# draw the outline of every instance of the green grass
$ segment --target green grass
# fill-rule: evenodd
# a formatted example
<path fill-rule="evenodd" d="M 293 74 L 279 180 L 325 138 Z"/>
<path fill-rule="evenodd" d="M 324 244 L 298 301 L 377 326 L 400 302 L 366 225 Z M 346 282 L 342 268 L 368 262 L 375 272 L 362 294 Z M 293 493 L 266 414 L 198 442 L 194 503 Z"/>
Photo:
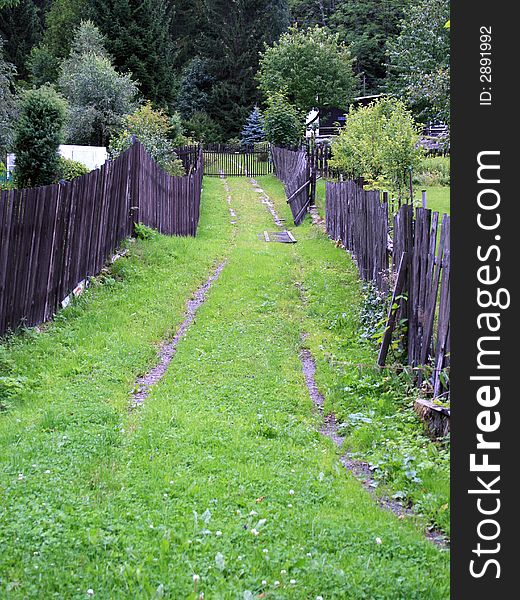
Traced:
<path fill-rule="evenodd" d="M 416 188 L 415 191 L 416 202 L 417 206 L 422 206 L 422 201 L 421 190 L 426 190 L 426 198 L 427 208 L 428 208 L 435 212 L 450 214 L 450 187 L 446 186 L 426 186 L 424 187 Z"/>
<path fill-rule="evenodd" d="M 234 208 L 238 216 L 238 236 L 232 240 L 222 181 L 205 179 L 200 231 L 197 239 L 154 237 L 131 245 L 130 257 L 121 260 L 105 284 L 96 286 L 41 333 L 13 337 L 8 344 L 10 376 L 27 378 L 0 417 L 0 595 L 12 598 L 85 598 L 88 588 L 99 598 L 196 598 L 192 574 L 201 576 L 197 589 L 214 599 L 249 598 L 265 591 L 265 598 L 433 599 L 449 597 L 449 555 L 427 542 L 416 520 L 401 520 L 381 509 L 339 461 L 337 448 L 315 431 L 319 424 L 305 386 L 298 355 L 303 330 L 318 361 L 317 378 L 326 394 L 329 408 L 349 410 L 349 398 L 337 397 L 352 369 L 340 372 L 325 358 L 329 353 L 355 361 L 372 361 L 372 351 L 359 337 L 360 288 L 352 262 L 307 222 L 295 231 L 298 245 L 266 244 L 256 234 L 274 229 L 271 217 L 245 179 L 230 180 Z M 206 278 L 214 262 L 226 256 L 229 261 L 180 345 L 166 376 L 139 410 L 128 412 L 133 380 L 153 363 L 156 342 L 173 332 L 181 320 L 186 297 Z M 289 218 L 280 183 L 268 176 L 260 182 L 272 194 L 285 218 Z M 295 282 L 304 284 L 307 301 L 303 305 Z"/>

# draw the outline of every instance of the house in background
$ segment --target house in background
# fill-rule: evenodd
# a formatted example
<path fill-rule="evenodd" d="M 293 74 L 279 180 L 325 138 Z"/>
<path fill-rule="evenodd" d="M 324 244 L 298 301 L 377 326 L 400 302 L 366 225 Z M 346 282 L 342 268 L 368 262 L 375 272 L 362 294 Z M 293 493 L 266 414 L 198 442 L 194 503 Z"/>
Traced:
<path fill-rule="evenodd" d="M 307 137 L 311 136 L 311 130 L 314 130 L 317 139 L 326 139 L 338 135 L 339 131 L 345 124 L 349 107 L 344 108 L 337 108 L 319 109 L 319 111 L 311 111 L 307 117 Z M 382 94 L 362 96 L 354 98 L 352 104 L 355 106 L 366 106 L 370 103 L 382 97 Z"/>
<path fill-rule="evenodd" d="M 102 166 L 108 159 L 108 153 L 106 147 L 85 146 L 73 145 L 59 145 L 59 153 L 62 157 L 80 162 L 91 171 Z M 6 167 L 8 176 L 14 172 L 15 164 L 15 154 L 8 154 L 7 157 Z"/>

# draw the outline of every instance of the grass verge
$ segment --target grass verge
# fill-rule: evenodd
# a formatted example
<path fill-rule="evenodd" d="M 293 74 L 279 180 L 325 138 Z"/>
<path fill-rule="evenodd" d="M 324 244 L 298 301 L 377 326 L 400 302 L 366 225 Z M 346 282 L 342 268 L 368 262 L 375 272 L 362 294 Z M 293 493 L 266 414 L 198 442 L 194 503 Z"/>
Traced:
<path fill-rule="evenodd" d="M 325 350 L 342 344 L 368 359 L 371 354 L 356 335 L 359 287 L 350 259 L 307 224 L 297 231 L 298 245 L 266 244 L 256 236 L 272 227 L 272 218 L 245 179 L 230 181 L 239 234 L 231 246 L 223 182 L 206 180 L 200 237 L 196 240 L 158 238 L 138 243 L 113 278 L 114 283 L 93 289 L 44 333 L 12 340 L 8 352 L 17 369 L 27 368 L 27 382 L 9 410 L 0 417 L 0 483 L 3 500 L 0 516 L 0 592 L 15 598 L 38 597 L 85 598 L 89 589 L 99 598 L 200 598 L 270 598 L 435 599 L 448 597 L 448 554 L 430 544 L 416 525 L 379 508 L 357 480 L 340 465 L 335 446 L 316 432 L 317 418 L 308 395 L 298 357 L 302 329 L 312 334 L 309 342 L 318 357 L 321 382 L 335 388 L 344 384 L 324 359 Z M 165 378 L 153 390 L 142 409 L 127 413 L 133 380 L 153 363 L 154 345 L 181 321 L 185 297 L 205 279 L 212 264 L 226 254 L 229 261 L 179 347 Z M 339 309 L 351 306 L 342 331 L 327 328 Z M 260 183 L 279 191 L 281 187 L 272 177 Z M 302 303 L 296 282 L 305 284 L 306 302 Z M 353 333 L 351 343 L 342 336 Z"/>

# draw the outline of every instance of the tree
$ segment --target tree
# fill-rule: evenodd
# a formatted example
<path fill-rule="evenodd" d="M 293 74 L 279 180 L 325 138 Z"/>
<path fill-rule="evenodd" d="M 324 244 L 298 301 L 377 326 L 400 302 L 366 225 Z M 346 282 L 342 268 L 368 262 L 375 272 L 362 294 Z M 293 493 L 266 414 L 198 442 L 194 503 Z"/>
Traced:
<path fill-rule="evenodd" d="M 264 114 L 264 129 L 267 140 L 273 144 L 280 147 L 291 147 L 298 146 L 301 142 L 303 135 L 303 115 L 292 105 L 288 101 L 285 95 L 281 92 L 275 92 L 267 101 L 268 106 Z"/>
<path fill-rule="evenodd" d="M 348 47 L 340 41 L 338 35 L 329 33 L 325 28 L 317 26 L 303 30 L 292 26 L 273 46 L 265 48 L 260 60 L 260 69 L 257 77 L 260 88 L 267 97 L 275 93 L 284 91 L 289 101 L 302 111 L 307 112 L 314 108 L 346 107 L 352 99 L 356 83 L 352 71 L 352 61 Z"/>
<path fill-rule="evenodd" d="M 315 25 L 329 26 L 329 18 L 335 7 L 335 0 L 289 0 L 289 5 L 293 22 L 305 27 L 311 27 Z"/>
<path fill-rule="evenodd" d="M 173 105 L 177 93 L 174 65 L 174 49 L 170 35 L 172 24 L 172 3 L 168 0 L 90 0 L 92 18 L 107 40 L 107 49 L 113 57 L 115 65 L 120 71 L 129 72 L 139 81 L 142 94 L 156 105 L 167 108 Z"/>
<path fill-rule="evenodd" d="M 381 92 L 386 76 L 386 40 L 399 32 L 399 22 L 411 0 L 357 0 L 353 2 L 349 0 L 338 0 L 334 12 L 330 15 L 328 22 L 331 29 L 339 34 L 340 38 L 349 45 L 354 61 L 354 70 L 358 74 L 362 93 L 366 94 Z"/>
<path fill-rule="evenodd" d="M 110 153 L 112 157 L 118 156 L 132 145 L 134 136 L 143 144 L 147 151 L 162 168 L 172 175 L 181 175 L 185 174 L 182 164 L 175 153 L 175 147 L 185 144 L 184 136 L 172 137 L 172 123 L 166 114 L 161 110 L 154 110 L 151 104 L 148 100 L 144 105 L 140 107 L 132 114 L 126 117 L 120 130 L 112 139 L 110 145 Z"/>
<path fill-rule="evenodd" d="M 16 105 L 15 97 L 13 93 L 13 82 L 16 71 L 15 67 L 3 59 L 3 40 L 0 36 L 0 156 L 3 156 L 11 144 L 13 131 L 12 126 Z"/>
<path fill-rule="evenodd" d="M 241 132 L 241 140 L 244 145 L 252 146 L 256 143 L 264 141 L 266 137 L 264 129 L 264 121 L 263 116 L 258 107 L 256 105 L 250 114 Z"/>
<path fill-rule="evenodd" d="M 214 79 L 209 72 L 209 65 L 207 60 L 199 57 L 195 57 L 188 64 L 184 71 L 181 81 L 177 102 L 177 106 L 183 118 L 188 119 L 196 112 L 204 111 L 208 108 L 210 92 Z"/>
<path fill-rule="evenodd" d="M 266 43 L 271 45 L 289 25 L 289 16 L 287 0 L 236 0 L 232 2 L 228 0 L 200 0 L 200 33 L 197 39 L 197 46 L 199 55 L 207 59 L 210 73 L 214 80 L 210 93 L 206 111 L 213 121 L 219 124 L 227 138 L 237 136 L 250 111 L 259 99 L 255 78 L 259 62 L 259 53 Z"/>
<path fill-rule="evenodd" d="M 27 91 L 22 96 L 20 108 L 20 114 L 15 126 L 15 136 L 13 149 L 16 155 L 15 179 L 18 187 L 26 187 L 48 185 L 55 181 L 60 171 L 60 165 L 58 151 L 59 145 L 63 140 L 67 109 L 66 101 L 50 86 L 44 86 L 40 88 Z"/>
<path fill-rule="evenodd" d="M 35 87 L 39 87 L 48 83 L 54 83 L 58 80 L 61 62 L 49 49 L 45 44 L 40 45 L 33 47 L 27 60 L 27 69 L 29 76 L 29 82 Z"/>
<path fill-rule="evenodd" d="M 441 120 L 449 123 L 449 100 L 450 38 L 449 29 L 446 25 L 450 15 L 450 7 L 449 0 L 422 0 L 409 6 L 401 23 L 400 33 L 394 38 L 388 41 L 387 46 L 389 61 L 389 80 L 388 89 L 406 101 L 417 117 L 423 120 Z"/>
<path fill-rule="evenodd" d="M 7 60 L 16 66 L 18 77 L 25 78 L 27 74 L 26 64 L 27 58 L 33 46 L 39 43 L 42 36 L 42 26 L 39 17 L 37 8 L 32 0 L 20 0 L 19 4 L 14 5 L 10 8 L 3 9 L 0 16 L 0 36 L 5 39 L 4 53 Z"/>
<path fill-rule="evenodd" d="M 70 106 L 70 116 L 68 130 L 68 138 L 71 142 L 105 146 L 108 142 L 111 134 L 122 122 L 125 116 L 133 112 L 136 107 L 137 85 L 130 74 L 121 74 L 116 72 L 103 46 L 99 31 L 89 22 L 82 22 L 73 41 L 71 55 L 63 64 L 58 84 Z"/>
<path fill-rule="evenodd" d="M 43 41 L 46 47 L 55 58 L 63 59 L 69 56 L 74 35 L 82 20 L 88 19 L 90 15 L 88 0 L 53 0 L 50 8 L 46 15 L 45 21 L 46 25 Z"/>
<path fill-rule="evenodd" d="M 362 177 L 370 184 L 380 188 L 388 187 L 400 196 L 408 182 L 409 168 L 417 166 L 421 153 L 418 147 L 419 131 L 410 112 L 402 101 L 392 98 L 384 98 L 365 107 L 350 108 L 345 126 L 332 144 L 332 155 L 331 166 L 337 168 L 347 176 L 354 179 Z"/>

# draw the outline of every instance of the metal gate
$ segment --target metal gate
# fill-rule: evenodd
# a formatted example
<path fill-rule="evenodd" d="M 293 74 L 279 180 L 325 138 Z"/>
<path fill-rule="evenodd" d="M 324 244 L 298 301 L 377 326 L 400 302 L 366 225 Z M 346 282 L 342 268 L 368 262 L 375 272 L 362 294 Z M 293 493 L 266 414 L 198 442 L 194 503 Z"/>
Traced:
<path fill-rule="evenodd" d="M 263 142 L 248 146 L 237 144 L 224 144 L 216 143 L 203 145 L 204 163 L 204 175 L 209 176 L 218 176 L 222 175 L 230 177 L 244 176 L 255 177 L 270 174 L 274 172 L 271 154 L 270 146 L 268 142 Z"/>

